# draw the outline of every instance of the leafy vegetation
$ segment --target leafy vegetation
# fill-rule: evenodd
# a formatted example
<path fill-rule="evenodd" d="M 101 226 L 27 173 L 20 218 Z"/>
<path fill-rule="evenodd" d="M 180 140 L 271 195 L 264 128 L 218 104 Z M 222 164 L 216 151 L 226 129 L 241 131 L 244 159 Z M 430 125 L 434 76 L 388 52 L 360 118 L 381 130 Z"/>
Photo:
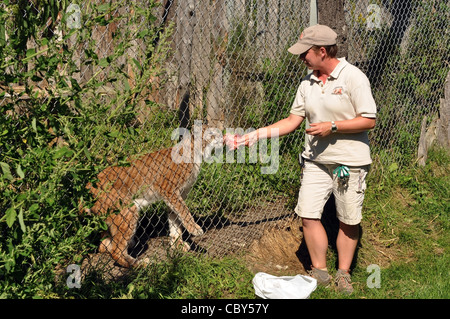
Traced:
<path fill-rule="evenodd" d="M 378 65 L 371 65 L 369 72 L 373 69 L 376 74 L 370 78 L 374 87 L 373 92 L 380 110 L 376 128 L 371 136 L 374 152 L 383 157 L 383 150 L 389 149 L 390 154 L 395 154 L 396 161 L 399 165 L 408 164 L 413 160 L 420 135 L 420 127 L 423 117 L 427 116 L 429 123 L 438 112 L 440 105 L 440 99 L 443 95 L 444 85 L 449 69 L 450 49 L 449 51 L 450 36 L 445 30 L 449 28 L 450 7 L 447 1 L 424 1 L 418 0 L 404 5 L 412 8 L 412 25 L 402 45 L 397 45 L 395 41 L 391 43 L 379 42 L 381 47 L 371 54 L 375 54 L 380 50 L 386 50 L 374 60 L 382 59 L 386 60 L 386 67 L 381 71 Z M 372 34 L 382 38 L 389 37 L 394 37 L 395 29 L 389 33 L 386 29 Z M 392 160 L 392 155 L 385 157 Z M 396 19 L 402 19 L 406 17 L 400 16 Z M 431 30 L 438 30 L 438 32 L 431 32 Z M 389 83 L 388 88 L 385 83 Z M 397 129 L 393 130 L 394 125 Z"/>
<path fill-rule="evenodd" d="M 1 29 L 3 38 L 13 39 L 13 44 L 0 40 L 2 100 L 0 116 L 0 166 L 0 288 L 3 297 L 34 297 L 41 291 L 49 291 L 53 284 L 55 267 L 63 261 L 80 262 L 80 252 L 92 251 L 92 236 L 104 227 L 101 218 L 80 216 L 78 212 L 80 198 L 90 201 L 85 186 L 105 165 L 126 164 L 127 156 L 148 150 L 148 146 L 157 148 L 170 142 L 171 123 L 177 114 L 166 112 L 163 117 L 154 116 L 143 125 L 135 125 L 142 109 L 151 114 L 160 107 L 137 93 L 152 89 L 150 78 L 161 75 L 161 62 L 168 54 L 166 38 L 170 33 L 170 27 L 161 32 L 152 14 L 155 3 L 143 8 L 132 2 L 133 9 L 146 19 L 138 33 L 130 28 L 123 29 L 113 36 L 113 50 L 108 56 L 98 57 L 93 32 L 95 26 L 127 18 L 130 25 L 139 22 L 127 17 L 106 14 L 113 9 L 109 3 L 91 7 L 93 19 L 84 19 L 87 23 L 83 29 L 70 29 L 66 23 L 56 23 L 54 12 L 64 12 L 66 3 L 57 1 L 49 3 L 21 1 L 0 9 L 0 24 L 7 26 Z M 142 62 L 130 58 L 128 62 L 135 74 L 134 86 L 128 85 L 129 77 L 125 70 L 128 64 L 119 63 L 135 40 L 154 43 L 158 38 L 158 46 L 149 46 Z M 91 69 L 94 75 L 84 82 L 80 77 L 80 69 Z M 75 58 L 78 43 L 84 43 L 81 60 Z M 35 41 L 39 49 L 23 47 L 30 40 Z M 58 37 L 57 26 L 65 35 L 63 39 Z M 118 82 L 124 90 L 114 91 Z M 29 10 L 27 15 L 22 15 L 25 9 Z M 30 8 L 32 4 L 43 7 Z"/>

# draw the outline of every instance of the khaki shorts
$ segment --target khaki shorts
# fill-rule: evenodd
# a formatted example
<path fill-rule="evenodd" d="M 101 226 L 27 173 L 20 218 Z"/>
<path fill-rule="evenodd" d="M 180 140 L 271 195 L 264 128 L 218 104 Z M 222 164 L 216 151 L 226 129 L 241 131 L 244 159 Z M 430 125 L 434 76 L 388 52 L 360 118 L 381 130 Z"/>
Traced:
<path fill-rule="evenodd" d="M 362 209 L 366 184 L 366 176 L 370 166 L 358 167 L 349 167 L 350 171 L 350 176 L 346 185 L 339 182 L 339 178 L 333 172 L 338 164 L 327 165 L 315 163 L 311 161 L 305 161 L 303 171 L 301 185 L 299 192 L 298 202 L 295 211 L 301 218 L 320 219 L 322 215 L 324 206 L 332 193 L 334 194 L 338 219 L 345 224 L 350 225 L 355 225 L 360 223 L 362 218 Z"/>

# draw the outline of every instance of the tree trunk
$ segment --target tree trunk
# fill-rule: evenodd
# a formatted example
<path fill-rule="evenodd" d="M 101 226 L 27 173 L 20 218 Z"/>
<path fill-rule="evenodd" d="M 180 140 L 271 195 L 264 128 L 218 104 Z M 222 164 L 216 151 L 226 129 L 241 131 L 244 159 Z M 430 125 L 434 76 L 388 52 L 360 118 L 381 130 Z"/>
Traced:
<path fill-rule="evenodd" d="M 195 7 L 195 0 L 184 0 L 178 2 L 177 20 L 176 25 L 178 38 L 175 40 L 178 45 L 177 55 L 176 57 L 179 62 L 180 69 L 179 70 L 179 75 L 178 88 L 175 101 L 179 108 L 180 126 L 184 127 L 187 123 L 189 119 L 189 103 L 191 79 L 192 46 L 194 29 L 196 22 Z"/>
<path fill-rule="evenodd" d="M 444 98 L 440 101 L 441 103 L 439 113 L 439 119 L 437 123 L 436 131 L 436 135 L 437 145 L 445 148 L 450 149 L 450 70 L 445 81 L 444 91 Z"/>
<path fill-rule="evenodd" d="M 344 0 L 317 0 L 318 18 L 318 23 L 328 26 L 335 31 L 338 35 L 337 43 L 339 52 L 337 57 L 348 57 L 347 31 L 345 20 L 344 9 Z"/>

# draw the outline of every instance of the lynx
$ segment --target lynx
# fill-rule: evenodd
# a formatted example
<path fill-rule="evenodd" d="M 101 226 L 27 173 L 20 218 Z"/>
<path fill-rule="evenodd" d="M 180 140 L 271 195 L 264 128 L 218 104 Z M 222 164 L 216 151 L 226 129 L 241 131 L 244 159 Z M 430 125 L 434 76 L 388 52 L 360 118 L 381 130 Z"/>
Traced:
<path fill-rule="evenodd" d="M 164 201 L 170 210 L 168 217 L 169 225 L 169 234 L 171 246 L 179 244 L 183 250 L 190 250 L 190 245 L 181 239 L 183 227 L 193 236 L 199 236 L 204 233 L 203 229 L 196 223 L 186 204 L 185 199 L 198 177 L 202 159 L 209 159 L 213 149 L 222 148 L 223 144 L 220 132 L 209 129 L 197 121 L 194 125 L 194 134 L 183 133 L 183 138 L 176 146 L 144 155 L 137 159 L 129 159 L 130 166 L 124 167 L 114 166 L 108 167 L 98 174 L 98 181 L 95 186 L 91 182 L 86 185 L 94 197 L 96 203 L 89 209 L 85 209 L 86 213 L 101 214 L 107 214 L 106 222 L 110 236 L 100 242 L 99 252 L 109 252 L 114 260 L 123 267 L 130 267 L 136 264 L 136 259 L 129 254 L 127 249 L 136 231 L 140 211 L 147 206 L 158 201 Z"/>

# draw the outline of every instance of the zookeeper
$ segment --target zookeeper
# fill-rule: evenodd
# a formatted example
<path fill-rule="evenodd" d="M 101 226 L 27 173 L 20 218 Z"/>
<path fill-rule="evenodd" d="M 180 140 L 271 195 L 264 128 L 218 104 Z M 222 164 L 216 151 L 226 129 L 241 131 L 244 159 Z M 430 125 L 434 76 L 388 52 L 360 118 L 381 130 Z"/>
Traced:
<path fill-rule="evenodd" d="M 287 50 L 292 54 L 297 55 L 312 72 L 302 79 L 297 91 L 289 116 L 271 125 L 258 129 L 240 137 L 235 137 L 237 143 L 234 147 L 242 145 L 252 146 L 259 139 L 270 138 L 275 132 L 280 136 L 288 134 L 297 129 L 306 118 L 305 148 L 301 155 L 303 170 L 297 205 L 294 211 L 301 217 L 304 237 L 312 263 L 309 274 L 316 279 L 320 285 L 331 285 L 333 281 L 327 269 L 326 256 L 328 245 L 328 238 L 320 219 L 326 202 L 333 192 L 335 199 L 339 230 L 336 242 L 338 255 L 338 269 L 335 274 L 334 281 L 337 290 L 350 294 L 353 290 L 350 274 L 350 269 L 359 238 L 359 226 L 362 216 L 362 207 L 366 185 L 365 181 L 371 162 L 368 133 L 375 126 L 376 106 L 367 76 L 359 69 L 342 58 L 337 58 L 337 34 L 327 26 L 318 24 L 305 29 L 296 43 Z"/>

